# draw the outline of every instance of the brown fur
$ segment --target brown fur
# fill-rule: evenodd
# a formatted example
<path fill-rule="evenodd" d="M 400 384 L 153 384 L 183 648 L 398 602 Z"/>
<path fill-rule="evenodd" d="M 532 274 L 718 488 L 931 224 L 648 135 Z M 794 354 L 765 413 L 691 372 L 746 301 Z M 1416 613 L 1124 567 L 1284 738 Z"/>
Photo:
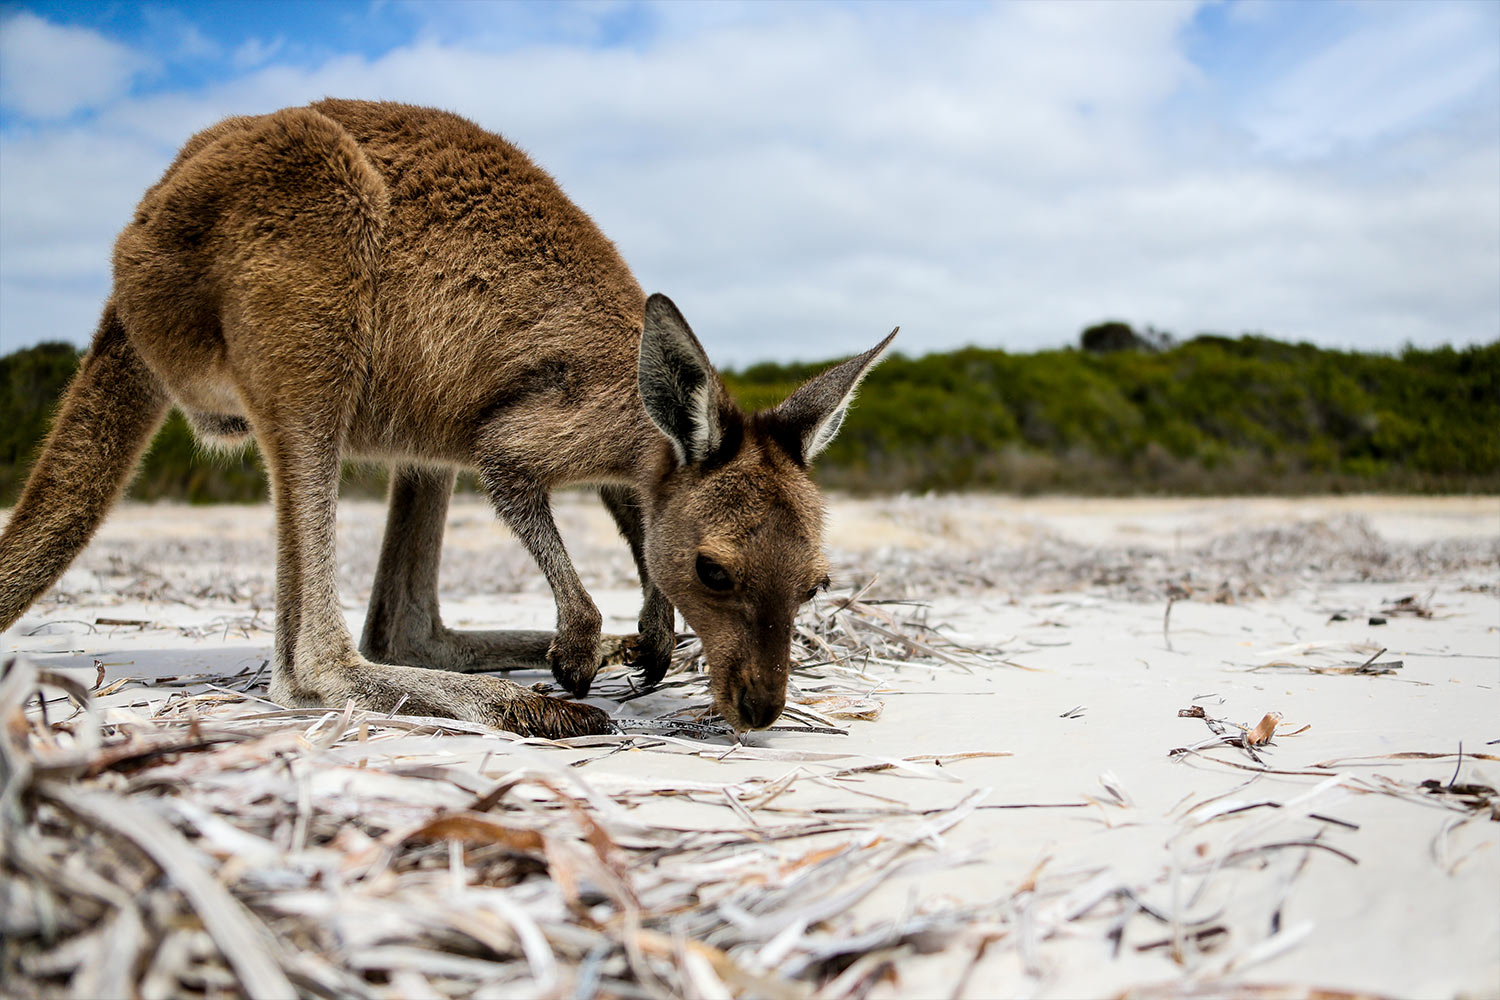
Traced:
<path fill-rule="evenodd" d="M 452 114 L 396 104 L 328 100 L 259 117 L 232 118 L 191 138 L 115 244 L 113 293 L 94 341 L 0 543 L 0 627 L 9 627 L 61 573 L 93 533 L 171 404 L 183 409 L 202 438 L 226 444 L 254 434 L 270 475 L 278 532 L 276 655 L 271 694 L 286 703 L 343 705 L 461 718 L 551 737 L 608 730 L 608 718 L 592 706 L 546 698 L 502 679 L 467 674 L 546 662 L 570 692 L 585 694 L 600 660 L 600 617 L 568 558 L 547 504 L 551 490 L 567 484 L 597 483 L 640 567 L 645 604 L 631 656 L 654 684 L 671 656 L 674 604 L 704 640 L 718 710 L 739 729 L 769 725 L 783 707 L 793 615 L 827 573 L 819 550 L 822 506 L 804 466 L 830 439 L 859 380 L 887 343 L 812 380 L 777 409 L 748 417 L 735 409 L 684 320 L 663 296 L 645 297 L 613 246 L 544 173 L 507 142 Z M 537 559 L 558 601 L 555 632 L 456 633 L 442 626 L 437 603 L 437 562 L 454 469 L 475 468 L 497 511 Z M 334 522 L 340 461 L 354 455 L 393 464 L 389 518 L 360 649 L 344 627 L 334 585 Z"/>

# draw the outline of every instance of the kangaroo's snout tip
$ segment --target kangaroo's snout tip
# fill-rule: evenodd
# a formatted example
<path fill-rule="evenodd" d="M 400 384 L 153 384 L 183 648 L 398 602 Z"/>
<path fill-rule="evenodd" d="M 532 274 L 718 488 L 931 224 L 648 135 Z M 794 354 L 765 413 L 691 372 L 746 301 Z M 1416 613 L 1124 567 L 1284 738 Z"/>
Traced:
<path fill-rule="evenodd" d="M 762 692 L 758 692 L 752 689 L 742 692 L 737 701 L 737 706 L 742 723 L 748 729 L 763 729 L 768 727 L 778 719 L 784 707 L 784 698 Z"/>

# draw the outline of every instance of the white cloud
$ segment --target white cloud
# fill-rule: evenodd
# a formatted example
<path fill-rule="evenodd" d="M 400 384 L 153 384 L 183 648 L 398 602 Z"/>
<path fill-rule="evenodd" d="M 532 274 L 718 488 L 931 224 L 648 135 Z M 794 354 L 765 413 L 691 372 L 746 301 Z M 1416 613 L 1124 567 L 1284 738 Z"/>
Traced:
<path fill-rule="evenodd" d="M 247 70 L 261 65 L 267 62 L 281 50 L 285 42 L 284 38 L 278 37 L 269 43 L 259 38 L 249 38 L 235 49 L 231 58 L 232 65 L 239 70 Z"/>
<path fill-rule="evenodd" d="M 1297 156 L 1321 156 L 1340 143 L 1362 144 L 1412 126 L 1438 110 L 1477 95 L 1493 95 L 1500 84 L 1500 22 L 1489 5 L 1470 3 L 1436 3 L 1417 5 L 1370 5 L 1368 21 L 1295 67 L 1265 89 L 1248 114 L 1249 124 L 1264 148 Z"/>
<path fill-rule="evenodd" d="M 97 107 L 121 97 L 135 77 L 154 68 L 155 60 L 88 29 L 56 25 L 28 12 L 19 12 L 0 19 L 0 105 L 32 119 L 64 118 L 77 111 Z"/>
<path fill-rule="evenodd" d="M 1173 132 L 1192 123 L 1162 110 L 1173 97 L 1203 86 L 1202 72 L 1184 57 L 1180 33 L 1194 11 L 1185 5 L 1036 5 L 987 9 L 752 5 L 748 18 L 716 20 L 667 4 L 650 42 L 604 50 L 555 41 L 495 52 L 427 37 L 373 59 L 344 55 L 307 70 L 271 63 L 198 93 L 169 92 L 118 102 L 89 127 L 0 143 L 0 334 L 8 345 L 59 332 L 58 316 L 86 335 L 106 283 L 109 243 L 141 192 L 189 134 L 228 114 L 263 112 L 329 95 L 392 98 L 454 109 L 527 148 L 620 246 L 646 288 L 674 295 L 716 359 L 736 365 L 768 357 L 824 357 L 861 350 L 899 322 L 902 349 L 913 354 L 972 342 L 1018 350 L 1072 341 L 1083 326 L 1110 316 L 1189 333 L 1248 329 L 1364 348 L 1495 338 L 1500 329 L 1500 127 L 1490 104 L 1436 124 L 1420 101 L 1392 128 L 1366 129 L 1362 156 L 1307 156 L 1295 162 L 1256 154 L 1254 137 L 1223 125 L 1188 142 Z M 1325 74 L 1284 77 L 1289 102 Z"/>
<path fill-rule="evenodd" d="M 93 128 L 76 126 L 55 131 L 41 130 L 22 136 L 8 136 L 0 144 L 0 353 L 45 339 L 85 343 L 96 325 L 100 307 L 108 293 L 111 249 L 115 236 L 146 187 L 156 180 L 165 164 L 163 150 L 130 135 L 106 135 Z"/>
<path fill-rule="evenodd" d="M 159 55 L 170 60 L 195 61 L 218 59 L 223 56 L 223 48 L 210 38 L 180 10 L 148 4 L 139 7 L 139 15 L 147 29 L 152 40 L 149 44 Z"/>

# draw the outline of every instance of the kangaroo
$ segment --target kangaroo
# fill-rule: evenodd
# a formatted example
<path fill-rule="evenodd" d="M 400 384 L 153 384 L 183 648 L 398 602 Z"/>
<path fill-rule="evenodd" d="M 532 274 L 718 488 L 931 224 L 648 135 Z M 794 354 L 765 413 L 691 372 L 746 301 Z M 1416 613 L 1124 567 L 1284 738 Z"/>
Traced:
<path fill-rule="evenodd" d="M 283 704 L 344 706 L 455 718 L 551 738 L 611 731 L 607 713 L 477 672 L 547 664 L 568 693 L 585 696 L 601 661 L 601 617 L 573 567 L 550 511 L 550 491 L 571 484 L 594 484 L 634 555 L 644 596 L 637 634 L 625 638 L 627 661 L 652 685 L 665 676 L 674 643 L 674 608 L 702 640 L 716 710 L 738 731 L 768 727 L 784 708 L 794 615 L 829 580 L 821 548 L 822 500 L 806 469 L 835 436 L 859 382 L 896 335 L 809 380 L 773 409 L 747 414 L 736 407 L 683 316 L 665 295 L 645 296 L 613 245 L 541 169 L 505 140 L 452 113 L 392 103 L 326 100 L 261 116 L 230 118 L 190 138 L 114 245 L 113 286 L 97 331 L 0 540 L 0 629 L 7 628 L 65 571 L 115 501 L 170 407 L 179 407 L 206 446 L 235 446 L 254 436 L 269 476 L 278 534 L 272 697 Z M 458 469 L 471 467 L 499 516 L 536 560 L 556 599 L 554 631 L 457 632 L 442 625 L 437 598 L 439 555 L 449 499 Z M 341 460 L 355 455 L 391 465 L 388 518 L 362 637 L 357 647 L 341 616 L 335 582 L 335 519 Z"/>

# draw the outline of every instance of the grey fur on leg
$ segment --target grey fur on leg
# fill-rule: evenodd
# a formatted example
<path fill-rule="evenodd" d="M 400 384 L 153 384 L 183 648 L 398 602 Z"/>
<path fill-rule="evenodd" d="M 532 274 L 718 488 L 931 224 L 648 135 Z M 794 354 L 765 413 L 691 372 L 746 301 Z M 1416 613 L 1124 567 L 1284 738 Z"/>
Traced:
<path fill-rule="evenodd" d="M 392 469 L 387 522 L 360 645 L 361 652 L 372 660 L 464 672 L 537 668 L 547 665 L 554 632 L 540 630 L 457 631 L 442 625 L 438 597 L 439 568 L 446 515 L 457 473 L 447 468 L 406 465 Z"/>

